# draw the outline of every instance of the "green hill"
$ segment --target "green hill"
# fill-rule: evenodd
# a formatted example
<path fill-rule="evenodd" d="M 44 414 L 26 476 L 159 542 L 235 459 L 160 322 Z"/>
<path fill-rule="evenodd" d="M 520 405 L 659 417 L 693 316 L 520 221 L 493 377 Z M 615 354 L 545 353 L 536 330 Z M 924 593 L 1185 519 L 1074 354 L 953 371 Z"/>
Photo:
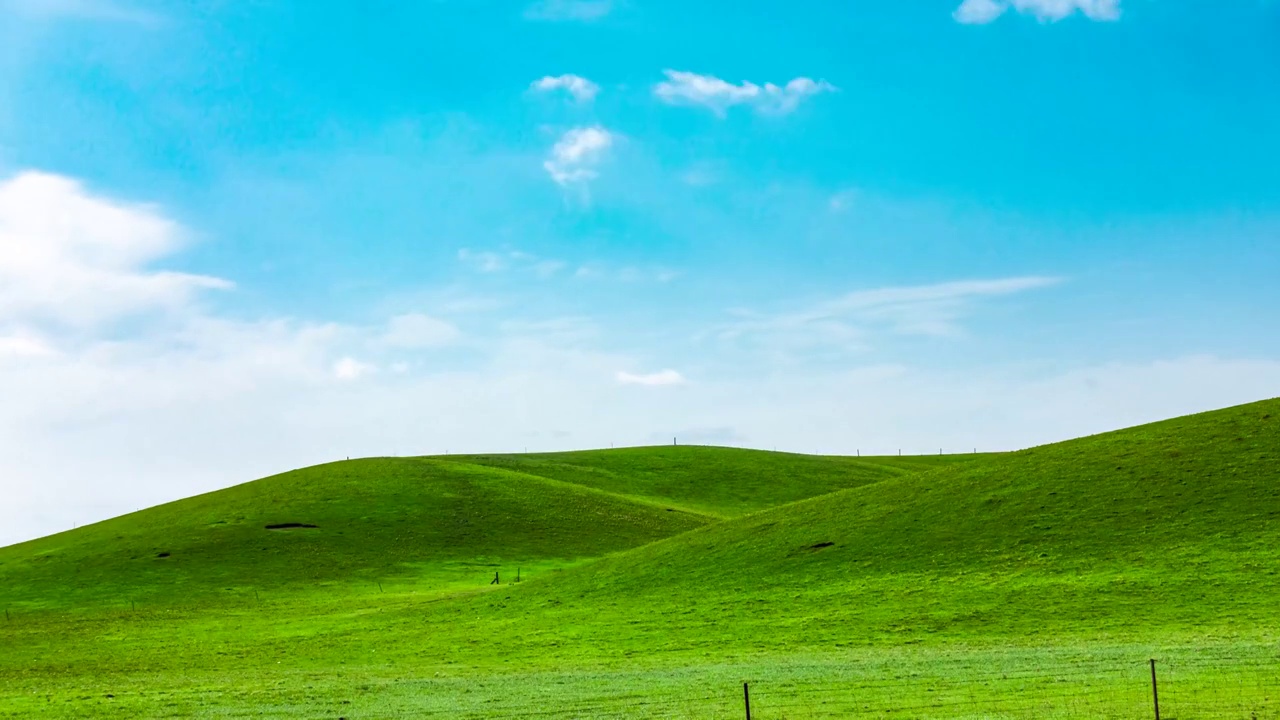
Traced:
<path fill-rule="evenodd" d="M 681 648 L 691 653 L 729 641 L 764 648 L 828 647 L 923 640 L 1075 635 L 1134 637 L 1150 632 L 1249 632 L 1274 625 L 1280 610 L 1280 401 L 1273 400 L 1028 450 L 926 473 L 904 476 L 720 523 L 591 564 L 552 581 L 531 584 L 509 600 L 478 599 L 476 603 L 511 616 L 544 617 L 553 606 L 556 626 L 573 627 L 584 644 L 600 650 L 625 626 L 628 642 L 616 645 L 618 652 L 643 646 Z"/>
<path fill-rule="evenodd" d="M 0 630 L 0 716 L 391 717 L 723 717 L 738 713 L 743 678 L 761 685 L 759 717 L 817 718 L 909 712 L 903 717 L 1130 717 L 1149 708 L 1146 658 L 1174 664 L 1170 717 L 1273 717 L 1280 579 L 1280 400 L 1268 401 L 1007 454 L 958 458 L 818 458 L 706 448 L 661 448 L 531 456 L 484 456 L 341 463 L 290 473 L 0 551 L 0 601 L 16 611 Z M 528 582 L 487 587 L 493 565 L 533 567 Z M 1076 703 L 1075 714 L 1051 714 L 1039 699 Z M 318 528 L 265 530 L 278 523 L 314 523 Z"/>
<path fill-rule="evenodd" d="M 525 578 L 680 533 L 727 516 L 908 473 L 894 464 L 965 462 L 978 456 L 944 456 L 925 460 L 826 458 L 719 448 L 661 447 L 546 455 L 371 459 L 339 462 L 293 471 L 0 550 L 0 603 L 16 609 L 92 607 L 104 603 L 185 603 L 241 598 L 250 593 L 341 591 L 351 584 L 391 586 L 428 593 L 483 589 L 499 569 Z"/>
<path fill-rule="evenodd" d="M 287 591 L 297 593 L 381 582 L 430 590 L 485 586 L 498 567 L 527 574 L 634 547 L 702 525 L 709 518 L 625 499 L 589 488 L 504 470 L 428 459 L 387 458 L 341 462 L 304 469 L 169 504 L 31 542 L 0 549 L 0 603 L 15 609 L 94 607 L 104 602 L 191 603 L 244 597 L 246 593 Z"/>

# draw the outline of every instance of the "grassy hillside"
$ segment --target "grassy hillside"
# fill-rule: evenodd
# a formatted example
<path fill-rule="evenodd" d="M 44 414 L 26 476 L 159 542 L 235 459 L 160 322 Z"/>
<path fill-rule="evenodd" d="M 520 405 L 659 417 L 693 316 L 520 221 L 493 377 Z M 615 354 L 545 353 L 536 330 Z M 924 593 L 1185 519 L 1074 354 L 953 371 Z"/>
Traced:
<path fill-rule="evenodd" d="M 0 549 L 0 604 L 17 609 L 90 607 L 107 603 L 186 603 L 272 592 L 342 591 L 352 584 L 390 586 L 422 592 L 485 588 L 497 569 L 527 577 L 680 533 L 719 518 L 907 473 L 893 464 L 963 462 L 974 457 L 868 460 L 810 457 L 723 448 L 661 447 L 548 455 L 373 459 L 338 462 L 299 470 L 150 509 L 47 538 Z"/>
<path fill-rule="evenodd" d="M 532 583 L 510 599 L 479 598 L 480 613 L 501 611 L 505 617 L 550 618 L 600 646 L 700 649 L 730 642 L 761 648 L 859 645 L 910 640 L 1089 633 L 1129 636 L 1149 631 L 1240 632 L 1273 626 L 1280 614 L 1280 401 L 1273 400 L 1023 451 L 930 473 L 909 475 L 713 525 L 592 564 L 549 582 Z"/>
<path fill-rule="evenodd" d="M 508 469 L 566 481 L 633 498 L 644 499 L 721 517 L 732 517 L 812 497 L 946 465 L 981 461 L 989 455 L 955 455 L 857 458 L 831 457 L 701 446 L 668 446 L 528 455 L 451 456 L 451 460 Z"/>
<path fill-rule="evenodd" d="M 304 469 L 165 505 L 35 541 L 0 549 L 0 604 L 15 609 L 91 607 L 106 603 L 197 603 L 261 592 L 301 592 L 380 582 L 410 583 L 422 590 L 485 586 L 498 567 L 525 574 L 633 547 L 705 524 L 706 517 L 635 502 L 588 488 L 504 470 L 424 459 L 391 458 L 341 462 Z M 288 524 L 315 526 L 267 529 Z"/>
<path fill-rule="evenodd" d="M 261 601 L 200 603 L 200 594 L 178 612 L 146 606 L 75 613 L 40 608 L 38 588 L 17 591 L 25 607 L 0 629 L 0 716 L 437 717 L 724 717 L 738 714 L 742 679 L 759 686 L 758 717 L 952 717 L 1134 717 L 1150 709 L 1145 660 L 1154 656 L 1173 669 L 1168 717 L 1275 717 L 1280 674 L 1280 401 L 1273 400 L 1019 452 L 952 462 L 918 459 L 932 470 L 904 474 L 894 459 L 863 461 L 889 467 L 878 483 L 802 458 L 815 484 L 849 482 L 852 488 L 749 514 L 739 491 L 803 493 L 804 480 L 768 483 L 779 467 L 751 476 L 752 461 L 733 469 L 732 451 L 687 449 L 690 465 L 726 453 L 721 467 L 680 468 L 676 448 L 640 453 L 402 461 L 408 468 L 397 503 L 360 496 L 353 477 L 329 494 L 300 478 L 283 496 L 253 484 L 236 489 L 257 522 L 307 522 L 320 514 L 282 513 L 280 498 L 310 497 L 301 508 L 332 509 L 320 527 L 363 517 L 354 508 L 385 505 L 388 518 L 416 503 L 424 487 L 447 484 L 413 522 L 412 553 L 396 545 L 410 530 L 357 536 L 388 558 L 340 543 L 280 554 L 275 571 L 302 581 Z M 448 597 L 372 587 L 368 580 L 425 554 L 442 566 L 493 557 L 600 557 L 517 584 Z M 111 548 L 108 524 L 0 551 L 0 593 L 15 597 L 9 578 L 36 577 L 34 562 L 51 563 L 37 586 L 73 589 L 101 558 L 93 546 Z M 173 508 L 170 520 L 208 547 L 221 498 L 216 493 Z M 453 524 L 426 531 L 460 501 L 450 495 L 474 498 L 502 535 Z M 199 566 L 232 578 L 259 571 L 249 540 Z M 116 589 L 152 583 L 153 576 L 121 561 Z M 323 536 L 287 531 L 277 541 L 320 543 Z M 341 600 L 317 599 L 334 586 L 348 590 Z M 527 525 L 517 519 L 533 504 L 539 512 Z M 791 456 L 767 454 L 763 462 L 787 463 Z M 341 464 L 305 472 L 332 474 Z"/>

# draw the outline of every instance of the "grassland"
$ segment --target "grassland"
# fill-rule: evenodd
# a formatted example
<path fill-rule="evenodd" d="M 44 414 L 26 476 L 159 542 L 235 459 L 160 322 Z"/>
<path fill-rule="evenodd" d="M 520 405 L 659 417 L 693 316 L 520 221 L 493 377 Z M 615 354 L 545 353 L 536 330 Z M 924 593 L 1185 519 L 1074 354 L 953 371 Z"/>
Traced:
<path fill-rule="evenodd" d="M 709 448 L 657 448 L 572 454 L 372 460 L 308 468 L 0 551 L 0 601 L 11 614 L 0 630 L 0 717 L 214 717 L 731 717 L 740 714 L 742 680 L 754 683 L 757 717 L 1138 717 L 1149 707 L 1149 656 L 1171 674 L 1165 702 L 1183 717 L 1277 717 L 1280 553 L 1280 402 L 1274 400 L 1004 455 L 931 458 L 821 458 Z M 493 569 L 529 568 L 525 582 L 488 586 Z M 311 523 L 318 528 L 275 531 L 266 524 Z"/>

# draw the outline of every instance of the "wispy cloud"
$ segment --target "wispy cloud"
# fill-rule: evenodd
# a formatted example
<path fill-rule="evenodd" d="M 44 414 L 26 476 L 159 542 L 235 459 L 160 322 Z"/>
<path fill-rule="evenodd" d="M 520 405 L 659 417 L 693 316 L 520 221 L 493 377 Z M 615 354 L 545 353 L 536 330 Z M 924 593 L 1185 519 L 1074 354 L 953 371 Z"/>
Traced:
<path fill-rule="evenodd" d="M 544 168 L 553 181 L 562 186 L 585 183 L 599 176 L 596 168 L 614 142 L 614 134 L 601 126 L 596 125 L 573 128 L 565 132 L 552 148 L 549 157 L 544 162 Z"/>
<path fill-rule="evenodd" d="M 705 107 L 723 117 L 730 107 L 741 105 L 750 106 L 758 112 L 769 114 L 786 114 L 795 111 L 805 99 L 818 94 L 837 91 L 836 87 L 824 80 L 816 80 L 806 77 L 797 77 L 781 86 L 770 83 L 759 85 L 749 82 L 734 84 L 713 76 L 669 69 L 664 71 L 667 79 L 655 85 L 653 89 L 654 95 L 667 104 Z"/>
<path fill-rule="evenodd" d="M 524 17 L 529 20 L 540 21 L 567 21 L 590 22 L 599 20 L 609 15 L 615 7 L 613 0 L 540 0 L 527 7 L 524 13 Z"/>
<path fill-rule="evenodd" d="M 600 280 L 612 282 L 634 283 L 651 282 L 662 284 L 671 282 L 680 277 L 682 273 L 677 270 L 665 267 L 610 266 L 599 262 L 591 262 L 580 265 L 573 274 L 575 278 L 586 280 Z"/>
<path fill-rule="evenodd" d="M 556 276 L 569 277 L 582 281 L 604 281 L 616 283 L 653 283 L 664 284 L 674 281 L 683 274 L 680 270 L 662 266 L 615 265 L 600 261 L 570 261 L 542 256 L 522 250 L 506 247 L 495 249 L 460 248 L 457 253 L 458 260 L 475 271 L 486 274 L 509 272 L 531 274 L 543 279 L 548 279 Z"/>
<path fill-rule="evenodd" d="M 563 74 L 558 76 L 545 76 L 531 84 L 531 90 L 544 93 L 559 91 L 567 92 L 579 103 L 590 103 L 599 92 L 599 86 L 586 78 L 572 74 Z"/>
<path fill-rule="evenodd" d="M 550 278 L 566 268 L 568 264 L 561 260 L 542 257 L 524 251 L 508 248 L 496 250 L 475 250 L 468 248 L 463 248 L 458 251 L 458 260 L 478 271 L 485 273 L 496 273 L 508 270 L 518 270 L 532 273 L 542 278 Z"/>
<path fill-rule="evenodd" d="M 843 296 L 817 303 L 806 309 L 785 313 L 770 314 L 736 311 L 737 319 L 720 328 L 716 334 L 723 340 L 749 339 L 769 345 L 793 348 L 812 348 L 830 346 L 858 349 L 864 348 L 871 333 L 878 331 L 910 336 L 955 337 L 963 334 L 962 319 L 972 312 L 973 306 L 979 299 L 1011 295 L 1058 284 L 1060 279 L 1051 277 L 1029 276 L 1002 279 L 957 281 L 930 285 L 884 288 L 851 292 Z"/>
<path fill-rule="evenodd" d="M 1100 21 L 1115 21 L 1121 17 L 1120 0 L 966 0 L 954 11 L 953 16 L 958 22 L 965 24 L 987 24 L 993 22 L 1010 10 L 1034 16 L 1042 22 L 1056 22 L 1078 12 L 1091 20 Z"/>
<path fill-rule="evenodd" d="M 680 385 L 687 381 L 680 372 L 670 369 L 646 374 L 635 374 L 619 370 L 615 377 L 618 383 L 625 385 L 636 385 L 654 387 Z"/>

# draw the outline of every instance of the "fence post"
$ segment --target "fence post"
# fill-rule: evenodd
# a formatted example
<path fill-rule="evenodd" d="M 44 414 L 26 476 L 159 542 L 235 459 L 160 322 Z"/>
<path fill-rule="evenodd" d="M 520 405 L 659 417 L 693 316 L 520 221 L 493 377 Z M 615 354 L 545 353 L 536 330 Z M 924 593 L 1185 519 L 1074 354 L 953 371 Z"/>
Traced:
<path fill-rule="evenodd" d="M 744 699 L 746 715 L 746 720 L 751 720 L 751 715 L 749 693 L 749 687 L 747 682 L 744 682 L 743 686 L 744 694 Z"/>
<path fill-rule="evenodd" d="M 1160 720 L 1160 713 L 1158 695 L 1156 668 L 1156 660 L 1151 658 L 1150 662 L 1154 709 L 1155 713 L 1155 720 Z"/>

